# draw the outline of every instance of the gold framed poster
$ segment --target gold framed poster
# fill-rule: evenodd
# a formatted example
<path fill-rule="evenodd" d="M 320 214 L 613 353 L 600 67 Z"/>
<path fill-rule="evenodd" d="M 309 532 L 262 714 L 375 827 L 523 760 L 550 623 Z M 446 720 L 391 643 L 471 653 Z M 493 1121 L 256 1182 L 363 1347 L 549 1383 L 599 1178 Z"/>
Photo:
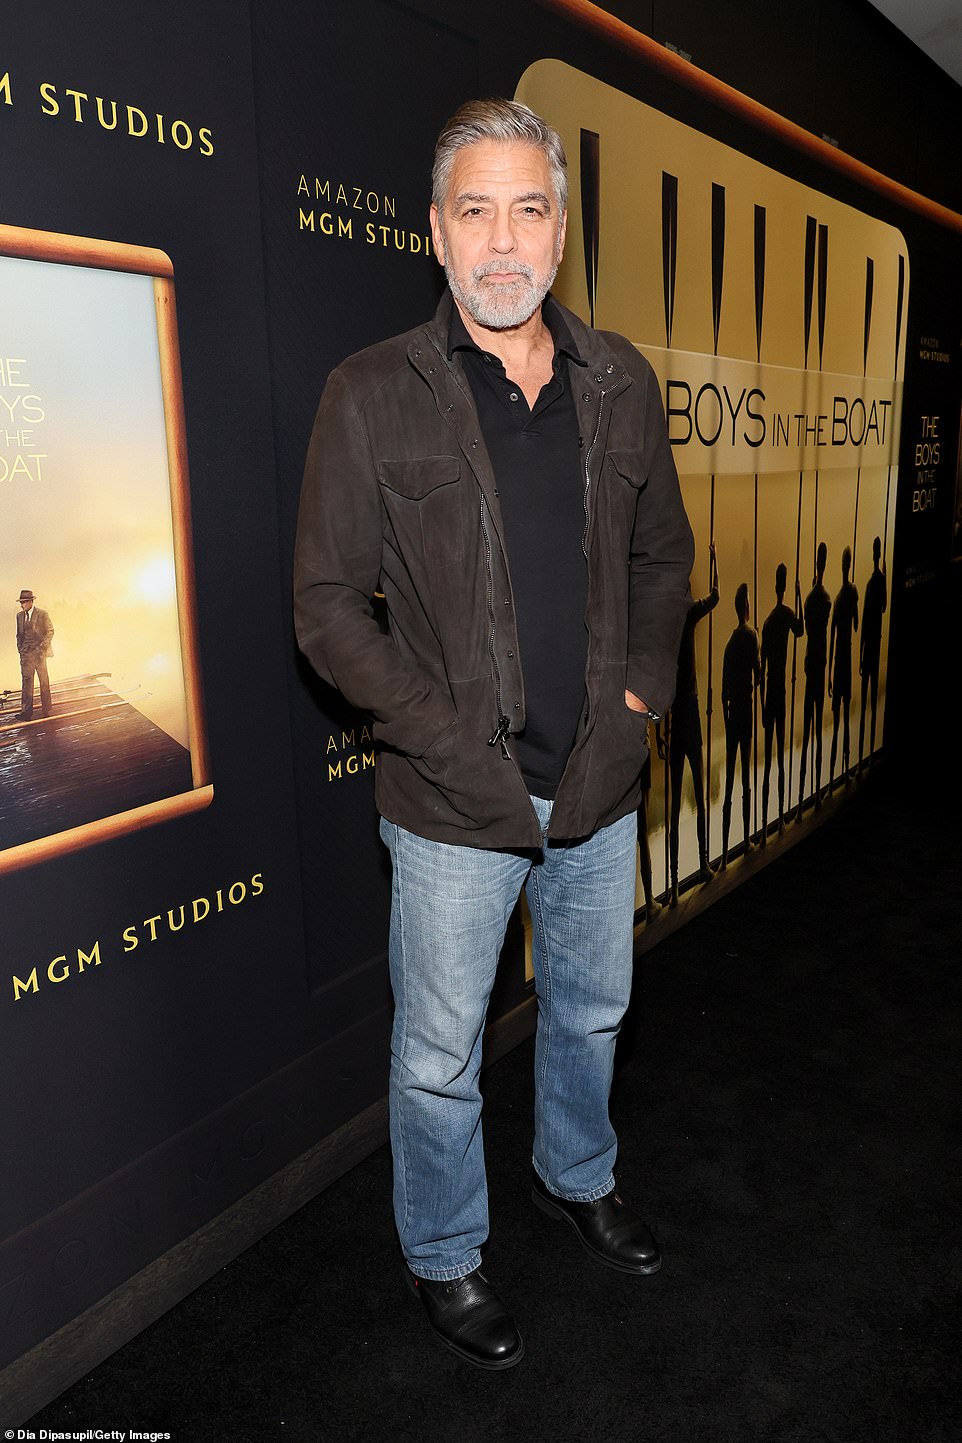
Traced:
<path fill-rule="evenodd" d="M 172 262 L 160 250 L 0 225 L 0 637 L 0 785 L 0 874 L 207 806 L 213 798 L 198 648 L 187 451 Z"/>

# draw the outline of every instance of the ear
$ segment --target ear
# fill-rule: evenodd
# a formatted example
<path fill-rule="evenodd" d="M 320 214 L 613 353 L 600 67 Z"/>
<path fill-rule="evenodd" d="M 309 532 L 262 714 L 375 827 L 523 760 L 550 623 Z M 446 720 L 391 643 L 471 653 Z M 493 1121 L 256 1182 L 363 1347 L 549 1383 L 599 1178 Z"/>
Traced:
<path fill-rule="evenodd" d="M 429 211 L 432 240 L 436 256 L 441 265 L 445 265 L 444 243 L 438 207 L 432 203 Z"/>
<path fill-rule="evenodd" d="M 557 252 L 557 263 L 560 265 L 563 256 L 566 237 L 567 215 L 567 208 L 562 214 L 559 229 Z"/>

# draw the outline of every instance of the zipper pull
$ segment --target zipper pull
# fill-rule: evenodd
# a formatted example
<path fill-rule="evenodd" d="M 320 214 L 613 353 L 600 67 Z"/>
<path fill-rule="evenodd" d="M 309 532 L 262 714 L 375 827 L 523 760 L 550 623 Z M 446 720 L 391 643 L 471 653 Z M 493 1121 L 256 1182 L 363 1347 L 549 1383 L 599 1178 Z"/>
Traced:
<path fill-rule="evenodd" d="M 510 761 L 510 755 L 507 745 L 506 740 L 510 727 L 510 719 L 502 714 L 498 719 L 498 726 L 496 731 L 488 740 L 487 744 L 491 747 L 500 745 L 503 758 Z"/>

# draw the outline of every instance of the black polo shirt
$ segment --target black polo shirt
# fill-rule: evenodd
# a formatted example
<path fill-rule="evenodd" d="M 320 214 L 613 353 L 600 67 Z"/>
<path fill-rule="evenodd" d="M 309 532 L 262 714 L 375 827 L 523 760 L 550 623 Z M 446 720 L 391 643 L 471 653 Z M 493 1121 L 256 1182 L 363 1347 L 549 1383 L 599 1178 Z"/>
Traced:
<path fill-rule="evenodd" d="M 561 314 L 548 298 L 542 314 L 554 341 L 553 373 L 530 410 L 522 390 L 510 380 L 500 359 L 474 344 L 455 306 L 449 332 L 448 355 L 459 350 L 477 407 L 482 434 L 493 467 L 501 510 L 517 623 L 525 696 L 526 728 L 515 739 L 520 768 L 530 793 L 553 800 L 571 749 L 585 697 L 587 569 L 584 541 L 586 521 L 582 448 L 572 390 L 571 367 L 585 365 Z"/>

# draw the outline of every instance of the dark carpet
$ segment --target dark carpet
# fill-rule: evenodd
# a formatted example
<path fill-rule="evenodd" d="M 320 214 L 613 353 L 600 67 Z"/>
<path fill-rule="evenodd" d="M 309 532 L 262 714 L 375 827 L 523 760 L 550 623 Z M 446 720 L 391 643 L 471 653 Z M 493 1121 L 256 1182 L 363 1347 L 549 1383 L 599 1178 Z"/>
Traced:
<path fill-rule="evenodd" d="M 926 812 L 915 796 L 896 796 L 877 774 L 829 824 L 644 956 L 621 1048 L 612 1112 L 621 1138 L 620 1190 L 641 1205 L 665 1246 L 666 1266 L 653 1278 L 630 1279 L 592 1264 L 565 1226 L 533 1210 L 529 1197 L 532 1046 L 526 1043 L 487 1072 L 485 1122 L 493 1223 L 485 1270 L 516 1311 L 528 1347 L 522 1364 L 503 1375 L 477 1371 L 440 1347 L 403 1284 L 390 1215 L 390 1162 L 386 1149 L 367 1160 L 31 1420 L 34 1431 L 133 1427 L 169 1431 L 174 1443 L 433 1439 L 440 1443 L 487 1443 L 504 1438 L 583 1443 L 604 1439 L 676 1443 L 959 1443 L 960 1423 L 960 1013 L 962 921 L 957 796 Z"/>

